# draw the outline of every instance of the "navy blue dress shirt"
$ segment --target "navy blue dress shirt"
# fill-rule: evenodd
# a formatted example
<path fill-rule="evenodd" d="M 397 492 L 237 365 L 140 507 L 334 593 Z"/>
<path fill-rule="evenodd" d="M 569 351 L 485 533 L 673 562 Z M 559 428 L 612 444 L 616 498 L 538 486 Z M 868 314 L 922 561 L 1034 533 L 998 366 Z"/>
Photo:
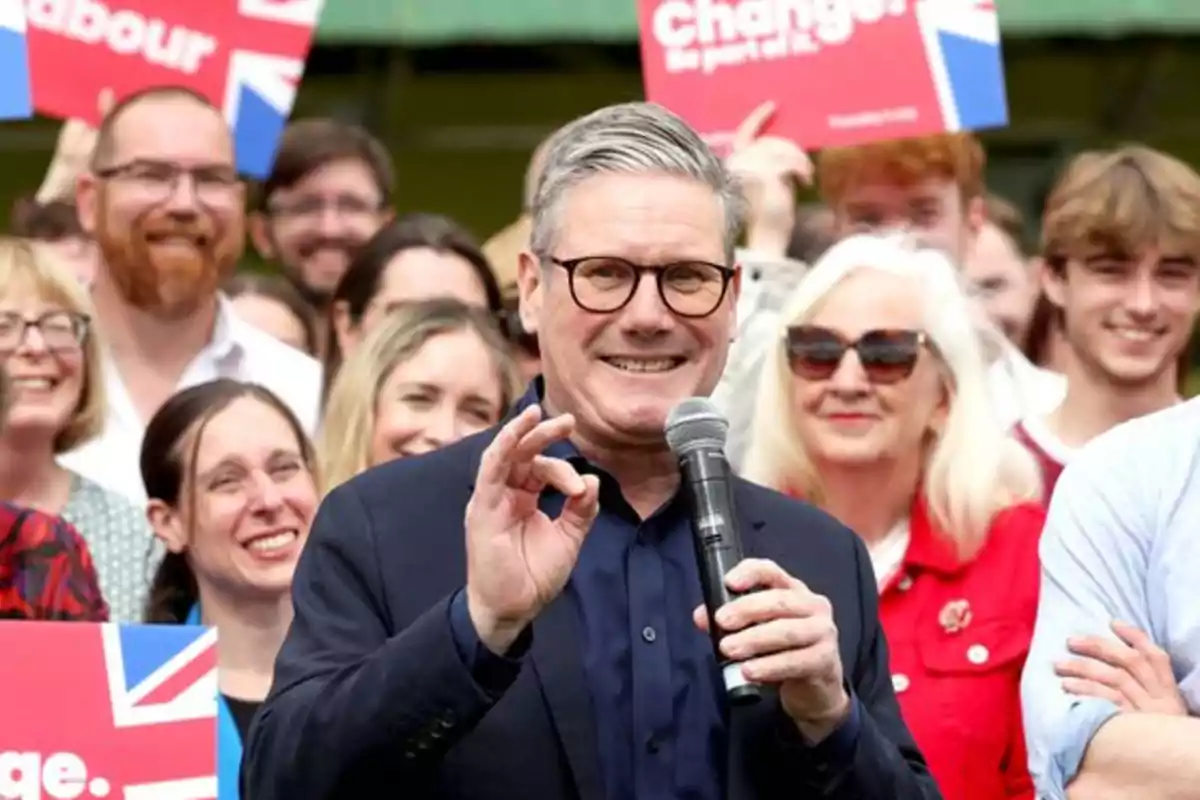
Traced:
<path fill-rule="evenodd" d="M 566 590 L 579 611 L 584 648 L 583 661 L 592 702 L 605 795 L 613 800 L 717 800 L 724 795 L 726 755 L 726 710 L 721 679 L 709 639 L 692 623 L 692 611 L 703 599 L 686 507 L 682 492 L 644 521 L 628 504 L 614 478 L 583 458 L 571 444 L 560 441 L 546 451 L 546 455 L 570 461 L 578 471 L 600 477 L 600 512 L 586 539 Z M 505 655 L 493 654 L 481 643 L 468 614 L 464 592 L 460 591 L 449 608 L 455 641 L 465 662 L 483 688 L 506 686 L 518 668 L 531 640 L 528 629 Z M 835 761 L 852 756 L 860 722 L 856 700 L 846 723 L 817 747 L 821 757 Z M 560 512 L 565 497 L 549 489 L 540 496 L 539 508 L 553 519 Z M 518 404 L 517 412 L 536 400 L 536 384 Z"/>

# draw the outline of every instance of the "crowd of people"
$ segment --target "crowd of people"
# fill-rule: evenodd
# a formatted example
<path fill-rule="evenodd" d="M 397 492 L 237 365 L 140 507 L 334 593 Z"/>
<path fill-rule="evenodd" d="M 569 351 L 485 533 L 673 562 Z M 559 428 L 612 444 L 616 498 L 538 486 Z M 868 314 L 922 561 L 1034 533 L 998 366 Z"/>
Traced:
<path fill-rule="evenodd" d="M 1200 298 L 1200 174 L 1168 154 L 1138 145 L 1076 154 L 1053 179 L 1035 227 L 985 185 L 985 149 L 972 133 L 948 133 L 809 153 L 764 132 L 772 106 L 751 113 L 723 161 L 671 113 L 647 103 L 605 107 L 552 133 L 531 155 L 519 219 L 484 244 L 451 218 L 393 212 L 398 187 L 387 148 L 363 128 L 330 119 L 295 120 L 283 134 L 271 177 L 252 187 L 238 178 L 230 133 L 217 108 L 190 90 L 160 86 L 112 103 L 97 130 L 68 122 L 43 186 L 15 209 L 11 235 L 0 239 L 0 565 L 0 617 L 214 625 L 219 635 L 220 798 L 354 797 L 396 780 L 444 797 L 776 797 L 798 782 L 831 798 L 998 798 L 1186 797 L 1199 781 L 1200 618 L 1189 591 L 1200 575 L 1194 520 L 1200 411 L 1182 395 Z M 701 590 L 663 423 L 673 404 L 709 395 L 725 415 L 749 559 L 730 579 L 762 590 L 731 603 L 727 619 L 692 618 Z M 752 720 L 724 711 L 707 627 L 727 628 L 726 653 L 776 693 Z M 242 268 L 247 245 L 274 268 L 269 274 Z M 808 184 L 821 201 L 797 205 L 797 189 Z"/>

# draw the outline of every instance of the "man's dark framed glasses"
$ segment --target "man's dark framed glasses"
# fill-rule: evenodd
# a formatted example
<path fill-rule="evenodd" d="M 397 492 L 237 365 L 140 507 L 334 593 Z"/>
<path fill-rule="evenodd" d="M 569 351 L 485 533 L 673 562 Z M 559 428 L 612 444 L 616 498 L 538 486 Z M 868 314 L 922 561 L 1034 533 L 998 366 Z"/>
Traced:
<path fill-rule="evenodd" d="M 639 265 L 621 258 L 605 256 L 591 256 L 571 259 L 547 258 L 550 262 L 563 268 L 568 273 L 570 294 L 578 307 L 593 313 L 614 313 L 625 307 L 634 298 L 644 273 L 653 274 L 659 295 L 666 307 L 680 317 L 695 319 L 707 317 L 719 308 L 736 273 L 735 269 L 703 261 L 683 261 L 654 266 Z"/>
<path fill-rule="evenodd" d="M 850 340 L 835 331 L 823 327 L 810 325 L 796 325 L 786 329 L 785 348 L 792 373 L 803 379 L 813 381 L 828 380 L 835 374 L 848 351 L 855 351 L 867 379 L 874 384 L 887 385 L 905 380 L 912 374 L 922 349 L 930 344 L 927 334 L 923 331 L 900 329 L 876 329 L 868 331 L 855 340 Z"/>

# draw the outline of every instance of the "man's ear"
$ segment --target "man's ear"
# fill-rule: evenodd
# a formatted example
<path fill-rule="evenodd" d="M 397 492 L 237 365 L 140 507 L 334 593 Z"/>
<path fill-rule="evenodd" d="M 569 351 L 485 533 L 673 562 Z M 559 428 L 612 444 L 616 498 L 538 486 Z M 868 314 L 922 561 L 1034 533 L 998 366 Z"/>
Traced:
<path fill-rule="evenodd" d="M 1065 303 L 1065 289 L 1067 264 L 1063 263 L 1054 267 L 1043 259 L 1039 259 L 1039 264 L 1037 275 L 1042 291 L 1053 305 L 1059 308 L 1063 307 Z"/>
<path fill-rule="evenodd" d="M 527 333 L 536 334 L 544 300 L 544 277 L 541 261 L 530 251 L 524 250 L 519 254 L 517 281 L 519 293 L 519 313 L 522 325 Z"/>
<path fill-rule="evenodd" d="M 973 241 L 979 235 L 987 221 L 987 217 L 985 199 L 981 196 L 977 196 L 968 201 L 965 210 L 965 221 L 970 235 Z"/>
<path fill-rule="evenodd" d="M 74 195 L 77 217 L 83 231 L 90 237 L 94 239 L 99 226 L 99 201 L 100 183 L 92 173 L 84 171 L 76 180 Z"/>
<path fill-rule="evenodd" d="M 253 211 L 247 217 L 247 227 L 250 239 L 255 249 L 264 260 L 273 261 L 278 257 L 269 229 L 269 222 L 265 214 L 260 211 Z"/>

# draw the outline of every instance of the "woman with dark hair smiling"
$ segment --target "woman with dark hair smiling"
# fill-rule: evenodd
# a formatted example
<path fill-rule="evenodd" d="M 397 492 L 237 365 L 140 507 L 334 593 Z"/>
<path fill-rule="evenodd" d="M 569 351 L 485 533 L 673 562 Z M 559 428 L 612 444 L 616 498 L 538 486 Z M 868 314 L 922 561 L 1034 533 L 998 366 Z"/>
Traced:
<path fill-rule="evenodd" d="M 317 505 L 313 451 L 298 420 L 277 397 L 262 387 L 224 379 L 194 386 L 173 396 L 153 417 L 146 430 L 139 463 L 149 499 L 148 516 L 167 552 L 153 577 L 146 615 L 147 622 L 210 625 L 218 630 L 218 670 L 221 701 L 218 719 L 218 799 L 236 800 L 243 738 L 272 681 L 274 660 L 292 618 L 290 582 Z"/>
<path fill-rule="evenodd" d="M 382 228 L 358 253 L 339 282 L 332 299 L 328 350 L 325 357 L 325 382 L 327 387 L 331 384 L 341 363 L 391 310 L 404 303 L 446 297 L 499 314 L 502 309 L 500 289 L 492 268 L 472 235 L 451 219 L 438 215 L 421 213 L 404 216 Z"/>

